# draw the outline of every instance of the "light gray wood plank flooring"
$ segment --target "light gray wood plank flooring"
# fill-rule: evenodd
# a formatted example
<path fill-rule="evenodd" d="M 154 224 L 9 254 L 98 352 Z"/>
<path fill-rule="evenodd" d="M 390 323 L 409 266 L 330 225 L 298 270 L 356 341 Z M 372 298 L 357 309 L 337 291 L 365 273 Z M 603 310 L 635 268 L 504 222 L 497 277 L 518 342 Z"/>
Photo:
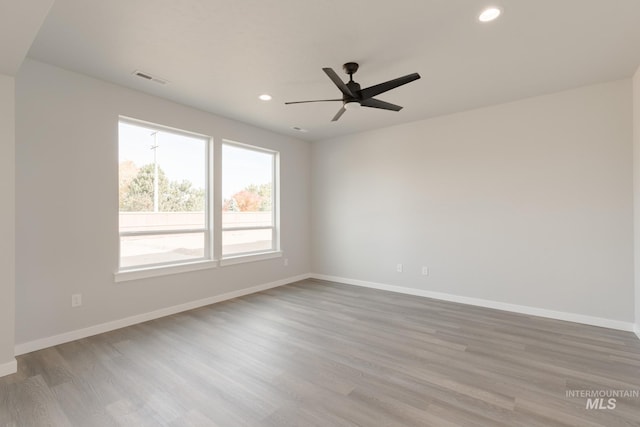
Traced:
<path fill-rule="evenodd" d="M 617 398 L 615 409 L 586 409 L 587 398 L 566 396 L 568 390 L 624 390 L 640 392 L 640 340 L 631 333 L 314 280 L 308 280 L 20 356 L 18 373 L 0 379 L 0 426 L 349 426 L 640 426 L 640 398 Z"/>

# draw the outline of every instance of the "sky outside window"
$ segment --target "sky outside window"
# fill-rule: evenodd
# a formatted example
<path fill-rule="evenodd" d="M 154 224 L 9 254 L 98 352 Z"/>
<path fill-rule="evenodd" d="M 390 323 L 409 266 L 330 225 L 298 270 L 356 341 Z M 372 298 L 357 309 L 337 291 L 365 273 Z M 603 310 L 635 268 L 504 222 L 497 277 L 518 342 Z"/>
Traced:
<path fill-rule="evenodd" d="M 206 170 L 205 166 L 206 158 L 203 154 L 205 144 L 202 138 L 192 137 L 161 131 L 135 124 L 121 122 L 119 128 L 119 162 L 131 161 L 138 167 L 154 163 L 154 151 L 152 147 L 157 145 L 156 151 L 157 161 L 168 179 L 172 181 L 179 181 L 186 180 L 191 182 L 195 188 L 204 188 Z M 237 192 L 251 185 L 257 185 L 272 183 L 272 154 L 224 144 L 223 149 L 224 162 L 223 167 L 222 197 L 227 199 Z M 195 168 L 194 165 L 203 165 Z"/>

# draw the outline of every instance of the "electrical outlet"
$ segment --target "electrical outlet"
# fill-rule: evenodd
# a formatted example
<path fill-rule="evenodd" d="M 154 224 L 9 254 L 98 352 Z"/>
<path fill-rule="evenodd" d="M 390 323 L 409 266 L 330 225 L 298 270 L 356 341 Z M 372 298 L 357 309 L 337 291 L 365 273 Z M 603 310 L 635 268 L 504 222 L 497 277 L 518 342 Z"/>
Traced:
<path fill-rule="evenodd" d="M 288 258 L 284 258 L 283 260 L 283 264 L 284 266 L 288 266 L 289 264 Z"/>
<path fill-rule="evenodd" d="M 423 266 L 422 269 L 422 275 L 428 276 L 429 274 L 429 268 L 425 266 Z"/>
<path fill-rule="evenodd" d="M 399 263 L 398 263 L 396 267 L 396 271 L 399 273 L 402 273 L 403 271 L 403 264 Z"/>
<path fill-rule="evenodd" d="M 73 294 L 71 298 L 71 306 L 74 307 L 78 307 L 82 305 L 82 295 L 80 294 Z"/>

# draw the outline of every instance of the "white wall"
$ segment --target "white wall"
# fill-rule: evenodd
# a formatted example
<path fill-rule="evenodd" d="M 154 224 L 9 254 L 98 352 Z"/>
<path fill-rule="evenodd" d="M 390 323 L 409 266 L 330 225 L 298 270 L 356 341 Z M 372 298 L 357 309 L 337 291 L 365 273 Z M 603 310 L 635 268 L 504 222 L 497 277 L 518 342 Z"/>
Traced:
<path fill-rule="evenodd" d="M 308 143 L 266 131 L 38 62 L 27 60 L 16 77 L 16 206 L 17 210 L 16 289 L 16 341 L 19 345 L 36 340 L 253 286 L 293 277 L 310 272 L 309 235 L 310 148 Z M 284 268 L 282 259 L 278 259 L 114 284 L 113 274 L 118 264 L 118 153 L 117 124 L 119 114 L 221 138 L 226 138 L 279 151 L 281 160 L 281 241 L 290 266 Z M 83 307 L 71 309 L 70 299 L 72 293 L 83 293 Z"/>
<path fill-rule="evenodd" d="M 640 338 L 640 69 L 639 67 L 633 78 L 633 144 L 634 150 L 633 154 L 634 164 L 634 237 L 635 259 L 635 331 Z"/>
<path fill-rule="evenodd" d="M 309 144 L 28 59 L 16 79 L 16 339 L 19 344 L 314 271 L 321 274 L 371 281 L 624 321 L 633 322 L 632 110 L 630 80 L 614 82 L 341 138 Z M 119 114 L 279 150 L 282 162 L 282 243 L 291 265 L 284 267 L 280 259 L 115 284 L 112 275 L 117 266 L 117 120 Z M 13 245 L 3 236 L 0 246 L 0 278 L 0 343 L 0 360 L 13 360 L 13 287 L 10 276 Z M 13 79 L 0 78 L 0 174 L 12 174 Z M 0 193 L 9 201 L 13 192 L 10 178 L 0 180 Z M 83 307 L 70 309 L 70 294 L 83 293 Z M 0 227 L 11 224 L 11 209 L 2 208 Z M 419 275 L 422 264 L 431 268 L 429 277 Z M 395 273 L 395 264 L 404 263 L 405 273 Z M 13 227 L 0 228 L 10 236 Z"/>
<path fill-rule="evenodd" d="M 613 82 L 314 143 L 312 147 L 312 269 L 317 274 L 431 291 L 625 322 L 633 322 L 632 109 L 630 80 Z M 421 276 L 421 265 L 430 267 L 430 276 Z M 404 264 L 404 273 L 395 272 L 397 262 Z M 357 114 L 373 114 L 377 111 L 362 111 Z"/>
<path fill-rule="evenodd" d="M 0 74 L 0 197 L 2 204 L 0 211 L 0 376 L 12 371 L 15 363 L 14 354 L 14 305 L 15 271 L 14 267 L 15 255 L 15 167 L 14 163 L 15 143 L 14 114 L 15 107 L 14 96 L 14 78 Z"/>

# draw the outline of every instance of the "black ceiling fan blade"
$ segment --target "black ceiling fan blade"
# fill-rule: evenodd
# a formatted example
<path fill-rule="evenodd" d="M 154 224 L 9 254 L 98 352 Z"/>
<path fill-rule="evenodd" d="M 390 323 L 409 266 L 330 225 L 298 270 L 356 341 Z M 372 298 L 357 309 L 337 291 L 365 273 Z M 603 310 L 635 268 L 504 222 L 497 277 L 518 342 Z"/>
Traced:
<path fill-rule="evenodd" d="M 323 70 L 327 75 L 340 90 L 343 94 L 351 98 L 355 98 L 354 94 L 350 90 L 344 82 L 340 78 L 335 72 L 332 68 L 323 68 Z"/>
<path fill-rule="evenodd" d="M 285 105 L 294 104 L 307 103 L 324 102 L 343 101 L 342 99 L 327 99 L 325 100 L 317 100 L 299 101 L 289 102 L 285 102 Z"/>
<path fill-rule="evenodd" d="M 337 112 L 337 114 L 333 117 L 332 121 L 337 121 L 343 114 L 346 110 L 344 106 Z"/>
<path fill-rule="evenodd" d="M 420 75 L 418 73 L 414 73 L 401 77 L 376 85 L 363 89 L 360 92 L 361 99 L 365 100 L 390 90 L 406 84 L 416 80 L 420 78 Z"/>
<path fill-rule="evenodd" d="M 394 104 L 379 100 L 371 98 L 361 101 L 361 105 L 366 107 L 382 109 L 396 111 L 400 111 L 403 107 Z"/>

